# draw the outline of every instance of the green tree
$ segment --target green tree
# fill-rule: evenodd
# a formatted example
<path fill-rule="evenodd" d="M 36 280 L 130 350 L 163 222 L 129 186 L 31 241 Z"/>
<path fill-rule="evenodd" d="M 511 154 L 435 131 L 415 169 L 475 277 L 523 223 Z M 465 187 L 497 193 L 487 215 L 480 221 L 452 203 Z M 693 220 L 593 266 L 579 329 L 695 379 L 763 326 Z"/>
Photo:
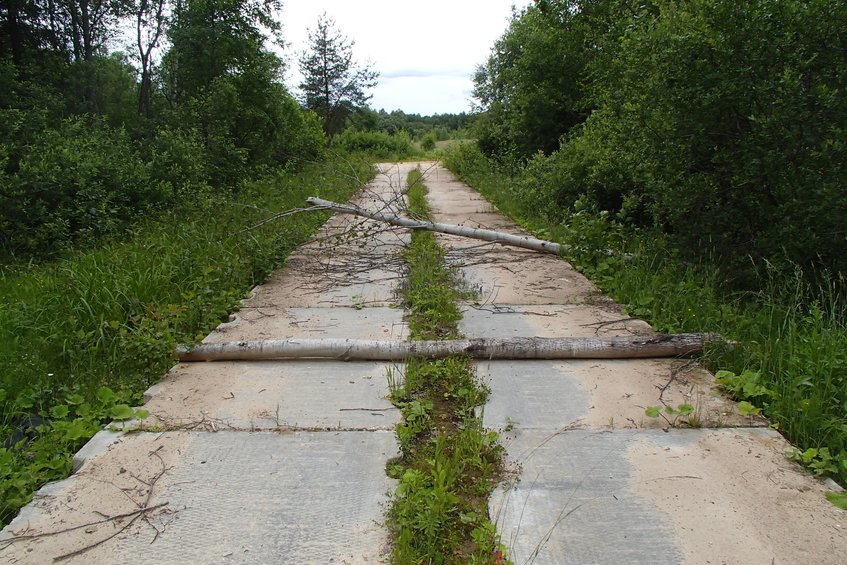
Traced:
<path fill-rule="evenodd" d="M 548 154 L 558 149 L 561 136 L 583 121 L 586 115 L 582 101 L 585 93 L 582 84 L 587 55 L 585 12 L 579 7 L 587 2 L 567 1 L 540 2 L 514 14 L 508 30 L 495 44 L 487 61 L 475 70 L 473 95 L 482 113 L 477 128 L 481 146 L 487 153 L 501 156 L 512 155 L 518 158 L 527 158 L 538 150 Z"/>
<path fill-rule="evenodd" d="M 592 109 L 589 116 L 566 133 L 562 147 L 546 158 L 535 156 L 525 170 L 519 198 L 557 216 L 583 194 L 593 206 L 617 212 L 629 223 L 665 231 L 679 252 L 693 258 L 707 257 L 721 261 L 728 279 L 744 286 L 752 282 L 750 267 L 764 260 L 774 263 L 786 262 L 847 272 L 847 259 L 842 250 L 847 232 L 847 193 L 843 188 L 847 147 L 843 141 L 847 114 L 847 49 L 841 24 L 847 17 L 847 4 L 832 1 L 752 0 L 741 3 L 730 0 L 651 1 L 597 0 L 576 3 L 547 1 L 538 3 L 516 17 L 506 37 L 520 29 L 525 35 L 514 50 L 503 40 L 483 87 L 493 89 L 486 127 L 509 150 L 542 130 L 521 118 L 539 77 L 524 71 L 532 60 L 528 46 L 551 41 L 550 53 L 569 53 L 573 44 L 567 34 L 554 39 L 538 19 L 562 16 L 553 8 L 571 5 L 565 20 L 582 24 L 584 65 L 580 106 Z M 510 53 L 520 53 L 524 60 L 509 60 Z M 542 123 L 549 128 L 555 119 L 548 116 Z M 566 47 L 553 48 L 561 40 Z"/>
<path fill-rule="evenodd" d="M 589 181 L 608 190 L 626 190 L 622 200 L 640 223 L 648 222 L 665 230 L 690 254 L 700 254 L 705 247 L 734 270 L 749 268 L 750 258 L 787 259 L 803 265 L 822 264 L 837 270 L 847 270 L 843 248 L 847 218 L 847 193 L 843 188 L 847 147 L 842 141 L 847 123 L 847 99 L 839 94 L 847 90 L 847 51 L 841 22 L 847 19 L 847 5 L 826 0 L 806 2 L 756 0 L 740 3 L 727 0 L 694 0 L 684 3 L 662 1 L 658 12 L 631 19 L 613 59 L 598 59 L 593 65 L 592 95 L 599 110 L 587 121 L 581 142 L 586 157 L 594 162 Z"/>
<path fill-rule="evenodd" d="M 275 34 L 281 28 L 273 15 L 281 8 L 280 0 L 176 0 L 167 34 L 171 46 L 162 63 L 165 92 L 172 103 L 177 104 L 184 100 L 198 95 L 218 77 L 239 75 L 272 64 L 273 68 L 267 69 L 276 78 L 281 73 L 282 63 L 266 49 L 266 37 L 263 28 Z"/>
<path fill-rule="evenodd" d="M 335 21 L 324 13 L 319 17 L 316 28 L 309 31 L 309 49 L 300 54 L 299 61 L 301 72 L 304 78 L 300 85 L 305 106 L 319 115 L 323 122 L 324 131 L 331 137 L 342 130 L 346 119 L 357 107 L 364 106 L 371 97 L 364 92 L 377 84 L 378 72 L 372 70 L 371 65 L 360 66 L 354 61 L 352 51 L 354 42 L 346 38 L 336 26 Z"/>
<path fill-rule="evenodd" d="M 291 160 L 316 158 L 323 140 L 314 122 L 306 118 L 281 83 L 282 61 L 266 47 L 267 39 L 262 29 L 279 30 L 274 14 L 280 2 L 259 0 L 181 0 L 175 8 L 168 34 L 172 46 L 163 59 L 161 73 L 165 92 L 174 109 L 169 123 L 198 132 L 205 146 L 210 181 L 220 185 L 231 185 L 254 174 L 257 167 L 278 165 Z"/>
<path fill-rule="evenodd" d="M 153 68 L 153 50 L 158 46 L 167 22 L 165 10 L 166 6 L 165 0 L 138 0 L 127 8 L 132 14 L 136 28 L 136 47 L 138 51 L 138 60 L 140 67 L 140 75 L 138 99 L 138 112 L 148 118 L 152 117 L 152 110 L 151 105 L 153 82 L 152 78 Z"/>

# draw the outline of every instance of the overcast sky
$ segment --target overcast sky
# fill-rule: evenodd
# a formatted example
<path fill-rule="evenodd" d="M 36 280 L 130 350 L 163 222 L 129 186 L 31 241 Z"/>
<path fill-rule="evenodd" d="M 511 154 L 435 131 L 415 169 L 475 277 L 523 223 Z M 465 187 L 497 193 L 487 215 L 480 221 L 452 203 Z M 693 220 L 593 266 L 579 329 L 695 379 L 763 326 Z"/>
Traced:
<path fill-rule="evenodd" d="M 324 12 L 335 19 L 338 29 L 356 44 L 353 49 L 355 58 L 362 62 L 369 60 L 380 74 L 378 86 L 372 90 L 371 107 L 375 109 L 396 110 L 424 115 L 470 111 L 471 76 L 476 66 L 485 61 L 494 42 L 507 28 L 513 4 L 519 8 L 531 4 L 529 0 L 286 0 L 281 16 L 285 41 L 290 44 L 287 53 L 289 59 L 288 84 L 294 90 L 300 81 L 296 54 L 305 49 L 307 44 L 307 28 L 315 28 L 319 15 Z"/>

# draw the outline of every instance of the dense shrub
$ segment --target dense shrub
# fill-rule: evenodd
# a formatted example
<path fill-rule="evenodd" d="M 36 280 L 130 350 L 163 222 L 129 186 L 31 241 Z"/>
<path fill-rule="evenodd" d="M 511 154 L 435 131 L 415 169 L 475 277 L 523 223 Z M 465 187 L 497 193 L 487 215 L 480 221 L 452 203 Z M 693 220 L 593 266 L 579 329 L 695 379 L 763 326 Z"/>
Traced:
<path fill-rule="evenodd" d="M 847 215 L 845 123 L 847 115 L 847 43 L 840 23 L 847 20 L 847 4 L 822 0 L 807 2 L 756 0 L 741 3 L 729 0 L 655 1 L 615 11 L 616 0 L 577 3 L 563 0 L 540 3 L 516 17 L 478 84 L 478 95 L 488 95 L 494 84 L 504 96 L 504 107 L 492 97 L 483 149 L 493 150 L 501 163 L 514 163 L 515 148 L 536 146 L 528 132 L 541 131 L 530 124 L 516 125 L 528 93 L 561 89 L 565 95 L 573 86 L 539 82 L 530 71 L 532 42 L 554 42 L 550 52 L 583 54 L 587 58 L 582 87 L 592 112 L 583 123 L 571 128 L 553 155 L 531 157 L 516 191 L 516 199 L 535 203 L 554 217 L 584 194 L 597 207 L 619 213 L 630 225 L 655 227 L 665 232 L 676 249 L 692 258 L 717 257 L 728 276 L 744 287 L 754 284 L 754 266 L 767 262 L 847 272 L 847 254 L 843 253 Z M 574 39 L 590 36 L 591 51 L 575 47 Z M 504 141 L 490 145 L 499 130 Z M 515 53 L 524 53 L 530 59 L 515 59 Z M 527 38 L 515 46 L 511 43 L 518 37 Z"/>
<path fill-rule="evenodd" d="M 140 158 L 123 130 L 110 128 L 99 119 L 75 118 L 61 122 L 55 129 L 48 129 L 39 134 L 18 162 L 16 172 L 5 175 L 0 196 L 0 237 L 4 250 L 15 253 L 29 253 L 46 252 L 73 242 L 90 240 L 114 233 L 145 212 L 163 203 L 168 198 L 162 185 L 151 181 L 149 170 Z"/>
<path fill-rule="evenodd" d="M 407 155 L 412 153 L 412 146 L 410 138 L 406 133 L 401 131 L 393 135 L 384 132 L 374 131 L 360 131 L 349 129 L 333 138 L 333 145 L 346 151 L 367 153 L 377 159 L 388 159 L 398 155 Z"/>

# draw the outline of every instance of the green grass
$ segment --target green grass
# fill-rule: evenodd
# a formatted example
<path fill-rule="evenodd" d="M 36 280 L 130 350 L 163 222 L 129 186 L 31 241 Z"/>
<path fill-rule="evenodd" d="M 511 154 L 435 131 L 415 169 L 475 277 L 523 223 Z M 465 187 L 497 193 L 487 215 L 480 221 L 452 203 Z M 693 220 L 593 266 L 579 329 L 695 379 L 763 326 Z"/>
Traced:
<path fill-rule="evenodd" d="M 327 213 L 303 213 L 246 230 L 276 212 L 302 206 L 310 194 L 344 202 L 373 173 L 366 162 L 347 163 L 339 161 L 311 165 L 296 173 L 280 173 L 231 193 L 198 194 L 194 200 L 156 220 L 143 221 L 126 240 L 107 242 L 96 249 L 72 253 L 60 260 L 41 265 L 3 266 L 0 270 L 0 435 L 5 439 L 21 427 L 22 418 L 37 416 L 43 420 L 26 441 L 9 449 L 0 448 L 0 523 L 6 523 L 42 483 L 68 475 L 72 454 L 107 420 L 125 415 L 128 405 L 140 403 L 143 391 L 165 373 L 174 362 L 172 353 L 176 344 L 198 341 L 228 315 L 253 286 L 263 280 L 297 245 L 305 240 L 327 217 Z"/>
<path fill-rule="evenodd" d="M 455 357 L 435 361 L 409 360 L 403 382 L 392 385 L 392 402 L 401 409 L 404 421 L 397 430 L 402 456 L 389 464 L 388 473 L 400 481 L 387 517 L 394 536 L 393 559 L 394 563 L 502 563 L 502 549 L 494 526 L 488 517 L 487 500 L 502 470 L 503 451 L 497 433 L 484 430 L 476 409 L 485 403 L 489 391 L 477 382 L 471 359 Z M 459 297 L 452 272 L 444 266 L 443 252 L 431 232 L 415 231 L 406 257 L 409 273 L 404 290 L 404 300 L 409 312 L 410 335 L 414 339 L 446 339 L 459 337 L 458 322 L 461 316 L 456 303 Z M 420 178 L 420 171 L 412 171 L 408 179 L 410 212 L 419 217 L 428 217 L 425 188 Z"/>
<path fill-rule="evenodd" d="M 670 332 L 716 332 L 735 345 L 716 345 L 707 351 L 703 361 L 720 376 L 719 382 L 734 398 L 756 405 L 786 437 L 801 449 L 795 457 L 817 474 L 831 477 L 847 486 L 847 315 L 844 298 L 847 290 L 843 276 L 822 273 L 812 278 L 809 273 L 773 267 L 760 275 L 759 289 L 754 292 L 730 291 L 719 269 L 704 260 L 700 263 L 683 262 L 659 234 L 626 230 L 606 214 L 575 206 L 565 220 L 551 221 L 543 210 L 523 208 L 510 192 L 515 184 L 476 150 L 449 153 L 444 164 L 511 216 L 539 235 L 570 245 L 573 250 L 567 259 L 628 310 L 629 314 L 647 320 L 656 330 Z"/>

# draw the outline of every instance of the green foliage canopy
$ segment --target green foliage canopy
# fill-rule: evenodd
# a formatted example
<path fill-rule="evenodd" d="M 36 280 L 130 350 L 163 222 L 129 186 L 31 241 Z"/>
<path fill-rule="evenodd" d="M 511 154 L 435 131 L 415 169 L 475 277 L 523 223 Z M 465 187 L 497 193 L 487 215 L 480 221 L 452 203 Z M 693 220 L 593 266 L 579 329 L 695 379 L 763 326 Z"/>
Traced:
<path fill-rule="evenodd" d="M 568 60 L 582 64 L 581 79 L 573 85 L 548 86 L 547 100 L 570 96 L 571 107 L 591 109 L 585 120 L 567 130 L 567 122 L 550 116 L 542 122 L 561 124 L 565 135 L 557 152 L 532 158 L 522 188 L 524 195 L 549 208 L 549 215 L 563 214 L 583 194 L 597 207 L 619 213 L 630 225 L 662 229 L 686 256 L 718 258 L 730 276 L 743 284 L 750 266 L 762 261 L 787 262 L 847 272 L 847 257 L 843 252 L 847 221 L 847 192 L 844 187 L 847 146 L 843 141 L 847 122 L 847 39 L 840 23 L 847 20 L 847 5 L 832 1 L 753 0 L 741 3 L 728 0 L 657 1 L 644 3 L 600 0 L 588 2 L 540 2 L 516 16 L 478 82 L 477 94 L 488 108 L 481 139 L 483 148 L 500 158 L 546 148 L 536 141 L 543 129 L 529 124 L 522 116 L 534 113 L 529 94 L 539 85 L 549 85 L 530 72 L 529 63 L 537 60 L 531 45 L 544 45 L 557 66 Z M 551 13 L 567 25 L 554 29 Z M 557 70 L 548 67 L 542 74 L 556 76 Z"/>

